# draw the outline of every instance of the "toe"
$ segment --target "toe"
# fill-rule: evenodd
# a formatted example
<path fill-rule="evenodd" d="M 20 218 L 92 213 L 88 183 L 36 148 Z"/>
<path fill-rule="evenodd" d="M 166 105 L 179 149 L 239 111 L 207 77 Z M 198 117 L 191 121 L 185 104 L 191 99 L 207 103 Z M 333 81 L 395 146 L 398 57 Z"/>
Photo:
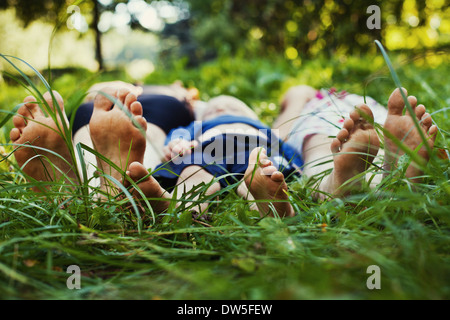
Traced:
<path fill-rule="evenodd" d="M 265 149 L 261 149 L 260 153 L 259 151 L 258 163 L 260 167 L 264 168 L 272 165 L 272 162 L 267 155 L 267 154 Z"/>
<path fill-rule="evenodd" d="M 436 138 L 438 130 L 437 126 L 436 125 L 432 125 L 429 130 L 428 133 L 431 138 L 432 141 L 434 142 Z"/>
<path fill-rule="evenodd" d="M 23 130 L 25 128 L 26 124 L 26 118 L 25 120 L 24 116 L 15 116 L 14 115 L 13 120 L 14 127 L 20 130 Z"/>
<path fill-rule="evenodd" d="M 284 181 L 284 177 L 283 173 L 282 173 L 279 171 L 275 171 L 271 176 L 272 181 L 280 183 Z"/>
<path fill-rule="evenodd" d="M 142 116 L 143 114 L 143 108 L 141 103 L 137 101 L 134 101 L 128 105 L 130 105 L 130 111 L 133 115 L 138 116 Z"/>
<path fill-rule="evenodd" d="M 355 124 L 356 123 L 360 120 L 361 117 L 360 114 L 356 108 L 355 109 L 351 111 L 349 115 L 350 116 L 350 120 L 351 118 Z"/>
<path fill-rule="evenodd" d="M 131 112 L 131 108 L 132 104 L 136 102 L 137 98 L 134 94 L 130 93 L 128 93 L 125 98 L 125 102 L 124 100 L 125 106 L 127 106 L 130 110 Z"/>
<path fill-rule="evenodd" d="M 137 162 L 134 162 L 130 164 L 128 169 L 127 174 L 133 181 L 138 181 L 148 175 L 148 171 L 147 170 L 141 163 Z"/>
<path fill-rule="evenodd" d="M 118 100 L 123 104 L 125 104 L 126 99 L 130 92 L 129 90 L 125 88 L 122 88 L 118 90 L 117 95 Z"/>
<path fill-rule="evenodd" d="M 33 118 L 44 115 L 39 105 L 40 104 L 34 103 L 37 101 L 35 97 L 31 96 L 29 96 L 24 99 L 24 107 L 29 110 L 28 111 L 31 116 L 29 116 L 29 118 Z"/>
<path fill-rule="evenodd" d="M 263 168 L 274 165 L 273 164 L 271 160 L 270 160 L 266 153 L 266 150 L 264 149 L 263 148 L 259 154 L 259 160 L 258 165 Z"/>
<path fill-rule="evenodd" d="M 138 124 L 141 127 L 139 128 L 138 126 L 138 129 L 141 129 L 145 131 L 147 130 L 147 122 L 145 118 L 141 116 L 137 116 L 135 119 Z"/>
<path fill-rule="evenodd" d="M 407 99 L 410 106 L 411 106 L 411 107 L 414 115 L 417 105 L 417 98 L 414 96 L 409 96 Z M 406 112 L 409 114 L 409 113 L 408 109 Z"/>
<path fill-rule="evenodd" d="M 259 162 L 259 166 L 263 168 L 270 166 L 272 166 L 272 164 L 273 164 L 271 160 L 270 160 L 266 157 L 260 157 Z"/>
<path fill-rule="evenodd" d="M 130 164 L 128 169 L 127 174 L 132 180 L 139 183 L 139 188 L 142 192 L 145 197 L 154 198 L 164 198 L 165 190 L 161 188 L 158 182 L 152 177 L 144 166 L 139 162 L 134 162 Z M 161 207 L 162 203 L 155 203 L 151 205 L 155 205 L 157 208 Z M 140 197 L 136 191 L 132 192 L 136 196 Z"/>
<path fill-rule="evenodd" d="M 51 95 L 50 92 L 46 92 L 43 96 L 44 99 L 47 103 L 51 110 L 56 111 L 55 107 L 56 108 L 59 108 L 60 110 L 64 110 L 64 104 L 63 99 L 60 94 L 56 91 L 53 90 Z M 54 96 L 54 100 L 53 98 Z"/>
<path fill-rule="evenodd" d="M 429 130 L 432 124 L 432 120 L 430 114 L 426 113 L 422 116 L 422 117 L 420 121 L 423 128 L 427 131 Z"/>
<path fill-rule="evenodd" d="M 148 175 L 148 172 L 142 164 L 138 162 L 132 162 L 129 166 L 127 172 L 126 170 L 126 175 L 130 177 L 134 182 L 138 182 L 139 181 L 143 178 Z M 132 184 L 126 179 L 124 179 L 123 183 L 126 188 L 127 186 L 127 188 Z"/>
<path fill-rule="evenodd" d="M 268 166 L 263 168 L 262 169 L 262 173 L 267 176 L 271 176 L 276 172 L 278 171 L 277 168 L 271 165 Z"/>
<path fill-rule="evenodd" d="M 337 139 L 333 139 L 333 140 L 330 147 L 332 153 L 334 154 L 339 153 L 341 145 L 341 142 Z"/>
<path fill-rule="evenodd" d="M 108 87 L 104 88 L 100 91 L 99 91 L 94 100 L 94 111 L 107 111 L 111 110 L 111 109 L 114 104 L 114 102 L 109 98 L 113 98 L 116 97 L 116 91 L 114 88 Z"/>
<path fill-rule="evenodd" d="M 33 117 L 30 110 L 27 105 L 29 105 L 28 104 L 25 99 L 25 104 L 24 104 L 19 108 L 17 112 L 20 118 L 23 118 L 32 119 Z M 35 101 L 34 97 L 32 101 Z"/>
<path fill-rule="evenodd" d="M 349 135 L 349 131 L 347 129 L 343 128 L 344 129 L 340 130 L 336 137 L 337 140 L 341 143 L 343 143 L 348 139 Z"/>
<path fill-rule="evenodd" d="M 266 154 L 266 153 L 265 149 L 261 147 L 258 147 L 253 149 L 249 156 L 249 165 L 255 165 L 259 163 L 259 158 L 263 155 L 261 154 Z"/>
<path fill-rule="evenodd" d="M 421 104 L 422 105 L 420 105 L 415 108 L 415 112 L 417 119 L 422 119 L 423 115 L 425 114 L 426 110 L 425 106 Z"/>
<path fill-rule="evenodd" d="M 402 94 L 398 88 L 393 91 L 388 101 L 388 114 L 391 115 L 402 115 L 405 104 Z M 405 97 L 407 94 L 407 90 L 403 88 L 402 89 L 403 93 L 404 91 Z"/>
<path fill-rule="evenodd" d="M 116 109 L 117 108 L 121 110 L 129 109 L 132 102 L 130 94 L 128 89 L 122 88 L 115 93 L 116 100 L 113 108 L 114 109 Z M 130 100 L 127 101 L 128 96 L 130 96 Z M 133 95 L 132 95 L 132 96 L 136 97 Z M 129 102 L 129 104 L 126 103 Z"/>
<path fill-rule="evenodd" d="M 356 123 L 355 119 L 353 119 L 352 114 L 352 113 L 356 112 L 358 114 L 358 118 L 373 124 L 374 118 L 372 111 L 367 105 L 363 104 L 361 104 L 355 108 L 354 112 L 351 113 L 350 116 L 355 122 Z"/>
<path fill-rule="evenodd" d="M 351 132 L 353 130 L 355 122 L 351 119 L 346 119 L 344 122 L 342 130 L 346 130 L 347 132 Z"/>
<path fill-rule="evenodd" d="M 17 128 L 13 128 L 10 132 L 10 138 L 12 142 L 16 142 L 20 137 L 21 135 L 21 131 Z"/>

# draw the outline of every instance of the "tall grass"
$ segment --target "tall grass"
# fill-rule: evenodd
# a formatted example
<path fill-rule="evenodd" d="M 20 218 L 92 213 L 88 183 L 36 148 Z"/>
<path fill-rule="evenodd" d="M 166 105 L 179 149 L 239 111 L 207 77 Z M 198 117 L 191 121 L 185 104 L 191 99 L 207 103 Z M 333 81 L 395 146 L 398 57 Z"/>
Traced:
<path fill-rule="evenodd" d="M 193 219 L 188 205 L 176 207 L 172 205 L 166 213 L 156 216 L 149 203 L 137 203 L 119 181 L 113 181 L 119 188 L 119 194 L 100 200 L 94 195 L 98 190 L 90 186 L 85 166 L 81 166 L 75 188 L 63 182 L 53 182 L 44 197 L 29 190 L 38 182 L 29 182 L 10 154 L 15 149 L 4 136 L 1 144 L 5 149 L 1 164 L 0 193 L 0 297 L 27 299 L 46 298 L 55 299 L 320 299 L 324 298 L 359 299 L 448 299 L 450 295 L 450 230 L 449 175 L 448 162 L 433 152 L 422 183 L 413 186 L 404 176 L 405 168 L 415 153 L 403 158 L 404 164 L 385 178 L 378 187 L 341 199 L 318 201 L 313 198 L 317 183 L 323 176 L 289 178 L 289 198 L 298 215 L 292 218 L 260 218 L 259 213 L 251 210 L 250 203 L 237 196 L 235 184 L 207 197 L 203 195 L 208 185 L 201 185 L 183 196 L 180 202 L 193 205 L 192 199 L 200 194 L 200 201 L 209 203 L 208 220 Z M 417 90 L 409 93 L 433 103 L 428 106 L 440 130 L 436 148 L 448 151 L 448 91 L 437 91 L 448 86 L 426 72 L 404 79 L 407 75 L 398 68 L 395 76 Z M 265 96 L 270 100 L 281 90 L 284 83 L 295 83 L 295 76 L 280 76 L 276 86 L 268 80 L 256 82 L 255 94 L 249 103 L 257 110 Z M 367 89 L 384 98 L 396 87 L 386 73 L 375 81 L 371 71 Z M 66 285 L 69 265 L 78 265 L 82 271 L 81 290 L 69 290 Z M 381 290 L 370 290 L 366 287 L 367 267 L 378 265 L 381 271 Z M 16 79 L 44 105 L 43 94 L 20 67 Z M 6 129 L 19 106 L 2 110 L 1 128 Z M 229 93 L 226 86 L 217 91 L 207 93 L 210 77 L 197 78 L 203 94 Z M 196 76 L 220 70 L 222 62 L 228 69 L 233 62 L 229 60 L 203 67 Z M 101 156 L 84 145 L 73 146 L 72 160 L 79 159 L 85 151 Z M 369 177 L 384 174 L 378 162 L 368 173 Z M 303 69 L 303 75 L 316 72 L 317 61 Z M 76 110 L 78 100 L 66 106 L 66 110 Z M 70 125 L 60 129 L 69 138 L 71 129 Z M 176 74 L 196 79 L 191 71 Z M 258 110 L 270 117 L 273 111 Z M 47 90 L 51 89 L 35 70 Z M 373 85 L 374 81 L 384 83 L 378 87 Z M 49 107 L 49 116 L 57 117 Z M 340 83 L 344 85 L 349 78 L 345 77 Z M 2 56 L 15 65 L 11 58 Z M 436 68 L 431 74 L 440 72 Z"/>

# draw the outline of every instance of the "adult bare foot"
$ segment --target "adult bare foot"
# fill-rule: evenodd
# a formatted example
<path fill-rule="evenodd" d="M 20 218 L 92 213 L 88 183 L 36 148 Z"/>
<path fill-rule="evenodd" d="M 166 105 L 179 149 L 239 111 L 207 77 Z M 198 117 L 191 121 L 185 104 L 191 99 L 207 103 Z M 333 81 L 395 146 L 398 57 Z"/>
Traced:
<path fill-rule="evenodd" d="M 361 179 L 350 180 L 359 174 L 367 170 L 373 161 L 378 152 L 380 144 L 379 139 L 373 125 L 373 115 L 369 107 L 365 105 L 361 105 L 350 113 L 350 119 L 346 119 L 343 127 L 331 144 L 331 150 L 333 154 L 334 167 L 328 178 L 324 180 L 321 190 L 326 192 L 333 196 L 342 196 L 346 195 L 350 192 L 361 188 Z"/>
<path fill-rule="evenodd" d="M 425 138 L 430 150 L 433 148 L 437 132 L 437 127 L 433 125 L 431 117 L 426 111 L 424 105 L 417 105 L 417 98 L 411 95 L 407 99 L 414 112 L 413 116 L 407 111 L 403 116 L 403 111 L 405 108 L 405 102 L 399 89 L 397 87 L 390 96 L 388 103 L 388 115 L 384 126 L 385 130 L 390 133 L 404 144 L 409 150 L 415 151 L 421 145 L 417 153 L 426 163 L 429 159 L 429 155 L 428 150 L 423 141 L 419 130 L 415 127 L 413 117 L 416 117 L 420 124 L 420 128 Z M 385 134 L 385 168 L 388 172 L 397 167 L 398 160 L 405 152 L 393 141 Z M 414 162 L 412 162 L 406 170 L 406 177 L 412 178 L 412 181 L 419 182 L 419 178 L 423 173 L 419 166 Z M 408 92 L 402 88 L 406 97 Z"/>
<path fill-rule="evenodd" d="M 150 176 L 149 177 L 149 173 L 142 163 L 136 162 L 130 163 L 130 165 L 126 173 L 137 185 L 142 192 L 142 193 L 146 198 L 151 199 L 149 202 L 153 209 L 155 213 L 160 213 L 166 210 L 169 206 L 171 197 L 169 193 L 161 187 L 154 177 Z M 136 190 L 133 190 L 133 196 L 138 199 L 142 199 L 142 195 Z M 123 183 L 126 187 L 130 186 L 130 182 L 126 181 Z"/>
<path fill-rule="evenodd" d="M 10 137 L 13 143 L 19 145 L 14 154 L 18 164 L 29 177 L 29 180 L 44 181 L 58 181 L 63 178 L 66 180 L 74 180 L 76 177 L 71 155 L 65 139 L 65 134 L 62 126 L 63 122 L 68 126 L 68 121 L 64 111 L 64 105 L 62 97 L 55 91 L 52 92 L 63 115 L 62 119 L 53 103 L 52 95 L 49 92 L 45 93 L 43 97 L 56 116 L 56 123 L 51 116 L 46 116 L 34 97 L 30 96 L 24 99 L 24 104 L 19 108 L 18 113 L 13 119 L 14 127 L 10 133 Z M 37 192 L 41 191 L 45 191 L 45 187 L 36 186 L 32 189 Z"/>
<path fill-rule="evenodd" d="M 135 162 L 143 163 L 146 144 L 145 132 L 147 128 L 147 123 L 143 116 L 143 112 L 142 105 L 136 100 L 136 96 L 125 89 L 117 90 L 105 88 L 103 92 L 118 99 L 118 103 L 113 106 L 114 102 L 110 101 L 106 96 L 100 93 L 96 96 L 94 103 L 94 111 L 89 125 L 93 144 L 96 151 L 116 165 L 120 170 L 119 172 L 109 164 L 98 157 L 97 162 L 99 168 L 104 174 L 109 175 L 119 181 L 122 181 L 123 174 L 130 163 Z M 101 189 L 106 192 L 110 192 L 116 188 L 114 187 L 110 190 L 107 179 L 102 175 L 100 175 L 101 185 Z"/>
<path fill-rule="evenodd" d="M 272 215 L 272 205 L 279 217 L 291 217 L 295 215 L 294 210 L 288 199 L 287 191 L 288 189 L 283 174 L 274 167 L 268 157 L 265 149 L 259 147 L 254 149 L 249 156 L 249 165 L 244 176 L 244 180 L 250 192 L 257 201 L 256 203 L 260 212 L 261 216 Z"/>

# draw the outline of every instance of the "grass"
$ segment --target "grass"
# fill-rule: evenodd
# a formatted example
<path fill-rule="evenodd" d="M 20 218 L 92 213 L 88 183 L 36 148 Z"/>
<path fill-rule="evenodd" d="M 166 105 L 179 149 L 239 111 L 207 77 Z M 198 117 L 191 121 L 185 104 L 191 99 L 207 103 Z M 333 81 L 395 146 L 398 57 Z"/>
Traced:
<path fill-rule="evenodd" d="M 308 179 L 292 177 L 289 181 L 290 200 L 299 215 L 290 219 L 261 218 L 230 188 L 202 200 L 210 203 L 208 222 L 193 220 L 187 208 L 170 209 L 167 214 L 155 217 L 150 206 L 144 204 L 143 211 L 135 211 L 131 197 L 110 198 L 99 203 L 85 181 L 74 190 L 58 182 L 43 196 L 31 192 L 29 188 L 37 183 L 28 183 L 12 157 L 4 157 L 0 165 L 0 298 L 9 299 L 344 299 L 450 299 L 450 193 L 448 161 L 433 155 L 426 169 L 423 183 L 414 187 L 403 176 L 405 167 L 401 167 L 385 179 L 382 186 L 342 199 L 315 202 L 311 195 L 319 176 Z M 336 87 L 360 94 L 366 93 L 384 104 L 395 85 L 385 60 L 379 57 L 348 58 L 347 62 L 319 59 L 294 66 L 277 57 L 254 59 L 253 63 L 245 63 L 245 57 L 224 57 L 193 70 L 185 70 L 182 63 L 174 64 L 171 70 L 158 71 L 146 81 L 153 83 L 167 83 L 177 79 L 198 87 L 204 99 L 217 94 L 232 94 L 244 99 L 269 123 L 277 113 L 278 98 L 285 89 L 293 84 L 308 83 L 316 87 Z M 449 63 L 445 60 L 435 69 L 426 64 L 428 56 L 407 60 L 399 55 L 392 64 L 400 82 L 431 111 L 440 130 L 437 147 L 448 151 Z M 4 84 L 1 91 L 3 144 L 5 155 L 13 151 L 7 137 L 11 124 L 7 117 L 29 91 L 36 92 L 46 91 L 42 80 L 37 82 L 23 73 L 20 77 L 26 89 Z M 67 75 L 53 80 L 49 85 L 67 97 L 66 110 L 74 110 L 91 82 L 109 78 L 109 74 L 90 78 Z M 69 265 L 78 265 L 82 270 L 81 290 L 68 290 L 66 284 Z M 365 284 L 369 276 L 367 270 L 370 265 L 379 265 L 381 272 L 381 290 L 369 290 Z M 204 191 L 206 186 L 200 186 L 184 199 Z M 90 150 L 80 145 L 73 156 Z M 374 166 L 369 174 L 376 175 L 383 173 Z"/>

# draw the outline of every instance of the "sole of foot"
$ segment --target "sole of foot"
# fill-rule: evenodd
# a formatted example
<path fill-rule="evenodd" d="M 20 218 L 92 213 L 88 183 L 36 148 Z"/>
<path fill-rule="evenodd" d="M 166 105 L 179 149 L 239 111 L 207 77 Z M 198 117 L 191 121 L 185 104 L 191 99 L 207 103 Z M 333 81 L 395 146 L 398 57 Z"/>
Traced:
<path fill-rule="evenodd" d="M 116 170 L 108 163 L 97 157 L 97 164 L 100 171 L 107 175 L 110 175 L 118 181 L 122 181 L 123 175 L 129 164 L 133 162 L 143 163 L 144 155 L 146 147 L 146 138 L 145 133 L 147 129 L 147 122 L 143 117 L 143 111 L 141 103 L 137 101 L 136 96 L 126 89 L 117 90 L 110 88 L 106 88 L 101 90 L 108 95 L 114 97 L 116 102 L 111 101 L 104 93 L 98 93 L 94 101 L 94 110 L 89 125 L 92 141 L 96 151 L 116 165 L 121 171 Z M 102 190 L 106 191 L 108 188 L 106 180 L 100 175 Z"/>
<path fill-rule="evenodd" d="M 160 213 L 164 211 L 168 208 L 170 203 L 169 201 L 171 198 L 167 191 L 162 188 L 159 184 L 149 173 L 142 163 L 134 162 L 130 164 L 126 173 L 137 185 L 143 194 L 139 193 L 136 189 L 132 191 L 133 196 L 137 199 L 142 199 L 142 194 L 146 197 L 144 198 L 154 199 L 149 201 L 151 206 L 155 213 Z M 131 185 L 127 180 L 123 182 L 126 187 L 128 187 Z"/>
<path fill-rule="evenodd" d="M 268 157 L 264 148 L 255 148 L 251 153 L 249 157 L 249 165 L 245 173 L 244 178 L 245 183 L 250 193 L 257 201 L 256 203 L 260 212 L 261 216 L 273 216 L 273 207 L 279 217 L 290 217 L 294 216 L 294 211 L 292 206 L 289 202 L 287 192 L 288 188 L 284 176 L 272 163 Z"/>
<path fill-rule="evenodd" d="M 409 149 L 413 151 L 417 149 L 417 154 L 423 159 L 425 164 L 429 159 L 429 151 L 433 149 L 438 129 L 432 122 L 431 116 L 427 113 L 424 105 L 418 103 L 417 98 L 413 96 L 408 97 L 406 89 L 402 88 L 404 94 L 412 108 L 413 114 L 410 114 L 407 109 L 404 114 L 405 104 L 401 91 L 397 88 L 392 93 L 388 101 L 388 115 L 385 122 L 384 129 L 401 141 Z M 385 134 L 385 148 L 386 152 L 385 159 L 385 170 L 390 171 L 396 168 L 398 163 L 398 159 L 405 153 L 400 147 Z M 420 182 L 420 178 L 416 178 L 423 174 L 422 170 L 413 161 L 406 170 L 406 177 L 415 182 Z M 420 129 L 427 141 L 424 142 L 419 131 L 414 124 L 414 116 L 420 124 Z M 429 149 L 425 145 L 426 142 L 428 145 Z"/>
<path fill-rule="evenodd" d="M 17 114 L 13 119 L 14 127 L 10 133 L 10 139 L 15 144 L 20 145 L 14 153 L 18 165 L 23 168 L 24 173 L 33 180 L 42 181 L 58 181 L 62 178 L 68 178 L 65 180 L 74 180 L 75 178 L 73 163 L 69 149 L 65 140 L 65 136 L 62 125 L 64 121 L 68 128 L 68 121 L 64 111 L 64 104 L 62 98 L 57 91 L 53 91 L 53 96 L 48 91 L 43 95 L 44 99 L 56 117 L 56 121 L 51 117 L 46 115 L 34 96 L 30 96 L 24 99 L 24 103 L 18 110 Z M 46 187 L 37 186 L 32 189 L 37 192 L 41 191 L 45 191 Z M 54 97 L 63 117 L 61 118 L 53 100 Z"/>
<path fill-rule="evenodd" d="M 325 192 L 326 191 L 333 196 L 342 196 L 354 191 L 358 191 L 361 187 L 361 179 L 351 180 L 356 176 L 364 172 L 369 168 L 378 152 L 380 145 L 379 139 L 373 124 L 373 115 L 369 107 L 365 105 L 361 105 L 350 113 L 350 118 L 345 120 L 343 127 L 332 142 L 330 147 L 333 154 L 333 160 L 334 166 L 331 174 L 326 182 Z"/>

